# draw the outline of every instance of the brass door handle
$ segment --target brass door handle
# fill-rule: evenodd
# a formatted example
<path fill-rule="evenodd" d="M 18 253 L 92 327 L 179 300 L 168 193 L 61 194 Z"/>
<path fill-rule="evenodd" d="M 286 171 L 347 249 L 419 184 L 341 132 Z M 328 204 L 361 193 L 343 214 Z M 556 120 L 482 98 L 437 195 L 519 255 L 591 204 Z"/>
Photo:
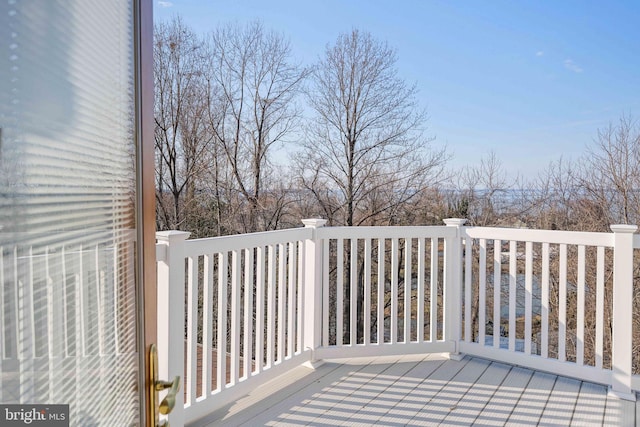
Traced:
<path fill-rule="evenodd" d="M 165 397 L 162 401 L 159 406 L 159 412 L 164 415 L 169 414 L 173 409 L 175 405 L 176 400 L 176 396 L 180 388 L 180 384 L 181 380 L 180 376 L 176 376 L 172 382 L 164 381 L 156 381 L 155 385 L 157 391 L 160 391 L 169 388 L 169 391 Z"/>
<path fill-rule="evenodd" d="M 160 421 L 158 412 L 163 415 L 169 414 L 175 406 L 177 393 L 179 392 L 181 380 L 180 376 L 176 376 L 171 382 L 158 379 L 158 358 L 156 344 L 151 344 L 149 356 L 150 381 L 149 386 L 150 397 L 149 401 L 151 417 L 151 425 L 159 427 L 169 427 L 167 420 Z M 156 405 L 158 401 L 158 392 L 166 389 L 170 389 L 167 394 L 159 405 L 159 409 Z"/>

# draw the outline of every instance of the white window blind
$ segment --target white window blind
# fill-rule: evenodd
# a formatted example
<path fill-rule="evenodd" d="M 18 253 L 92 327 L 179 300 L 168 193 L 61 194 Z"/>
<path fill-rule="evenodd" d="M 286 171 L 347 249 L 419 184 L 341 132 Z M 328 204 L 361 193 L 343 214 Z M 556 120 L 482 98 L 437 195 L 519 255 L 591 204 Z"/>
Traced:
<path fill-rule="evenodd" d="M 4 0 L 0 6 L 0 311 L 0 403 L 70 404 L 71 425 L 127 426 L 138 423 L 138 358 L 136 342 L 135 225 L 135 113 L 133 12 L 132 1 L 64 0 Z"/>

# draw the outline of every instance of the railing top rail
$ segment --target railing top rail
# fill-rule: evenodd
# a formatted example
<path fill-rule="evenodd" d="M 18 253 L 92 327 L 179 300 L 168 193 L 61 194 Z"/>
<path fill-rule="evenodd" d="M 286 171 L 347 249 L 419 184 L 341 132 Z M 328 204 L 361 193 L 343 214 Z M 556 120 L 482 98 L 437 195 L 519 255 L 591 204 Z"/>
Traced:
<path fill-rule="evenodd" d="M 213 253 L 226 252 L 278 244 L 281 243 L 305 240 L 312 238 L 312 229 L 308 228 L 297 228 L 291 229 L 262 232 L 197 239 L 185 241 L 185 255 L 190 257 Z"/>
<path fill-rule="evenodd" d="M 317 229 L 317 237 L 320 239 L 335 239 L 339 238 L 352 239 L 361 239 L 372 238 L 372 239 L 385 238 L 443 238 L 456 236 L 456 228 L 444 226 L 356 226 L 352 227 L 325 227 Z"/>
<path fill-rule="evenodd" d="M 528 229 L 485 227 L 467 227 L 463 229 L 463 237 L 477 238 L 510 241 L 519 241 L 539 243 L 568 244 L 591 246 L 613 247 L 613 233 L 599 232 L 586 232 L 570 231 L 548 230 Z"/>

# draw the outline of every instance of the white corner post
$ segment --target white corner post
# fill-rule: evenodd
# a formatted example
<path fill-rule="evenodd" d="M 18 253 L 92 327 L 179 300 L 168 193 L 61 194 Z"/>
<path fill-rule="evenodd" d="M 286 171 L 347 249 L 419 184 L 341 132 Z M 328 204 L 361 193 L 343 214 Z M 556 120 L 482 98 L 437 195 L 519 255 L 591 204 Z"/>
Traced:
<path fill-rule="evenodd" d="M 632 341 L 633 307 L 633 244 L 634 234 L 638 227 L 634 225 L 611 225 L 610 227 L 614 234 L 613 312 L 612 327 L 612 376 L 609 394 L 619 398 L 632 401 L 636 401 L 636 393 L 631 389 L 632 369 Z"/>
<path fill-rule="evenodd" d="M 322 272 L 323 260 L 323 241 L 317 237 L 317 229 L 322 227 L 326 224 L 327 220 L 323 219 L 303 219 L 302 221 L 306 228 L 312 228 L 312 238 L 305 240 L 305 263 L 304 286 L 303 349 L 311 352 L 309 366 L 314 368 L 322 364 L 315 359 L 315 350 L 321 346 L 322 332 L 322 296 L 323 276 Z"/>
<path fill-rule="evenodd" d="M 449 356 L 452 360 L 461 360 L 463 356 L 459 352 L 459 345 L 461 338 L 462 286 L 462 229 L 467 219 L 453 218 L 443 219 L 447 227 L 455 228 L 455 236 L 445 238 L 444 281 L 444 299 L 443 303 L 444 317 L 444 339 L 453 344 L 453 349 Z"/>
<path fill-rule="evenodd" d="M 176 400 L 174 408 L 167 418 L 171 425 L 184 425 L 184 386 L 185 382 L 184 373 L 184 334 L 185 316 L 184 312 L 185 300 L 185 260 L 184 251 L 185 241 L 191 233 L 179 231 L 165 231 L 156 233 L 157 271 L 157 339 L 158 361 L 158 375 L 161 380 L 172 381 L 175 376 L 181 376 L 181 389 L 176 395 Z"/>

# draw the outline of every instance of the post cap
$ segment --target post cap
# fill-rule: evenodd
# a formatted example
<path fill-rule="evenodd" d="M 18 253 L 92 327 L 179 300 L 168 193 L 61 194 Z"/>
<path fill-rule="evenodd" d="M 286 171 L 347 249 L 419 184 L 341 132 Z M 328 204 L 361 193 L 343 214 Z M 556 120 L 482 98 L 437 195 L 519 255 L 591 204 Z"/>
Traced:
<path fill-rule="evenodd" d="M 464 225 L 467 221 L 467 219 L 461 218 L 448 218 L 443 220 L 446 225 L 449 226 L 460 226 Z"/>
<path fill-rule="evenodd" d="M 156 240 L 166 242 L 172 243 L 188 239 L 191 233 L 182 231 L 174 230 L 169 230 L 167 231 L 156 232 Z"/>
<path fill-rule="evenodd" d="M 609 226 L 613 233 L 635 233 L 639 227 L 635 225 L 620 224 L 614 224 Z"/>
<path fill-rule="evenodd" d="M 307 227 L 315 228 L 322 227 L 327 223 L 327 219 L 317 218 L 310 218 L 308 219 L 302 219 L 302 223 Z"/>

